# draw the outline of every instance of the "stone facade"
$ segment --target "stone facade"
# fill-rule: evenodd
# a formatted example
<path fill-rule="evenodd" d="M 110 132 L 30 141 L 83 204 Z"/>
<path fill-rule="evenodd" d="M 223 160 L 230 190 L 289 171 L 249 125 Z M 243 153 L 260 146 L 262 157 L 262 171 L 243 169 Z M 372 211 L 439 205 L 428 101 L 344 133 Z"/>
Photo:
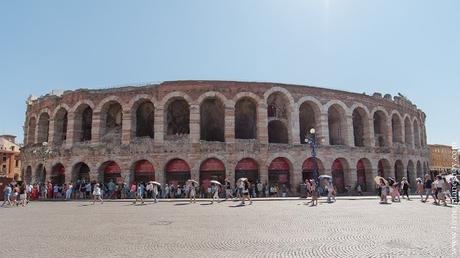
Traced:
<path fill-rule="evenodd" d="M 25 133 L 24 161 L 23 172 L 25 177 L 36 181 L 51 180 L 58 172 L 68 181 L 79 179 L 79 174 L 88 172 L 90 179 L 102 181 L 105 173 L 111 173 L 107 167 L 118 166 L 118 176 L 127 181 L 134 180 L 139 161 L 153 165 L 154 180 L 164 183 L 168 180 L 168 162 L 182 160 L 188 164 L 190 177 L 199 181 L 206 171 L 215 174 L 221 172 L 228 178 L 235 178 L 235 168 L 240 160 L 247 158 L 253 159 L 258 166 L 250 168 L 262 182 L 273 181 L 290 184 L 293 192 L 297 191 L 299 184 L 307 177 L 311 177 L 307 160 L 311 155 L 311 149 L 305 142 L 306 133 L 312 127 L 316 129 L 317 149 L 317 164 L 320 174 L 332 174 L 338 178 L 340 184 L 354 186 L 362 179 L 369 188 L 373 187 L 373 177 L 378 174 L 397 177 L 408 176 L 411 181 L 428 171 L 429 155 L 426 143 L 425 114 L 403 96 L 395 97 L 380 94 L 368 95 L 307 86 L 266 83 L 219 81 L 174 81 L 153 85 L 93 90 L 66 91 L 61 95 L 47 95 L 28 102 L 24 129 Z M 210 158 L 223 164 L 225 171 L 213 171 L 212 164 L 208 162 Z M 47 148 L 53 151 L 45 159 L 38 154 L 43 149 L 42 142 L 48 142 Z M 87 171 L 79 171 L 84 163 Z M 287 165 L 288 172 L 284 176 L 277 176 L 284 173 Z M 276 158 L 281 164 L 271 164 Z"/>

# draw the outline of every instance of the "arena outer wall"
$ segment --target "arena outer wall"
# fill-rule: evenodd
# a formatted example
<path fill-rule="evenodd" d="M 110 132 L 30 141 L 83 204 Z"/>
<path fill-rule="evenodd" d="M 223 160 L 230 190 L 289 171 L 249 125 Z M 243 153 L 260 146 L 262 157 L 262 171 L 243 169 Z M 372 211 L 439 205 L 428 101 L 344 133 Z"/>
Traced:
<path fill-rule="evenodd" d="M 112 173 L 125 182 L 132 182 L 137 175 L 150 175 L 150 179 L 165 183 L 189 168 L 190 177 L 196 180 L 209 179 L 222 179 L 222 168 L 226 178 L 233 179 L 237 176 L 246 175 L 245 170 L 265 183 L 269 181 L 290 184 L 292 193 L 297 192 L 303 180 L 310 177 L 312 171 L 311 149 L 304 141 L 306 133 L 312 127 L 316 128 L 317 148 L 317 164 L 320 174 L 335 175 L 341 188 L 345 185 L 356 186 L 358 181 L 365 184 L 368 190 L 374 190 L 373 178 L 377 175 L 397 177 L 407 176 L 411 182 L 428 171 L 429 154 L 426 142 L 425 114 L 404 97 L 377 94 L 368 95 L 315 87 L 270 83 L 222 81 L 173 81 L 152 85 L 91 90 L 85 89 L 65 92 L 61 95 L 48 95 L 28 100 L 24 130 L 23 167 L 22 176 L 26 181 L 39 182 L 51 180 L 63 182 L 76 181 L 84 172 L 91 180 L 104 181 L 104 175 Z M 50 148 L 53 152 L 45 158 L 38 154 L 45 148 Z M 44 148 L 42 142 L 49 142 Z"/>

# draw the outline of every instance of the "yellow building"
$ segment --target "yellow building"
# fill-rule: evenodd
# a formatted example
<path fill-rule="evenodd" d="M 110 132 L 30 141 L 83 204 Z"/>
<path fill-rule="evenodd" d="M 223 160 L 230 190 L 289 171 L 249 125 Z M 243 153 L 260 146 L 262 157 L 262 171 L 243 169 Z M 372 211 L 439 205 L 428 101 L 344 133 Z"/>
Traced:
<path fill-rule="evenodd" d="M 430 152 L 431 165 L 430 170 L 433 174 L 437 174 L 448 173 L 454 168 L 458 168 L 457 150 L 452 150 L 452 146 L 436 144 L 428 145 Z"/>
<path fill-rule="evenodd" d="M 3 177 L 13 178 L 17 181 L 21 173 L 21 162 L 19 158 L 20 152 L 20 146 L 15 143 L 16 136 L 10 135 L 0 135 L 0 176 Z"/>

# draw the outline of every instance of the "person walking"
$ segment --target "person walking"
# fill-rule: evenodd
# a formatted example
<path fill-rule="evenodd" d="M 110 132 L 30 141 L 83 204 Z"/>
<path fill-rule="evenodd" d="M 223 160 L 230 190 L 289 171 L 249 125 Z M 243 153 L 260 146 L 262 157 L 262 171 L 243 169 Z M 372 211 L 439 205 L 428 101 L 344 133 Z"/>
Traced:
<path fill-rule="evenodd" d="M 388 192 L 389 189 L 387 185 L 383 179 L 380 179 L 379 186 L 380 190 L 381 188 L 380 204 L 387 204 L 388 202 L 387 198 Z"/>
<path fill-rule="evenodd" d="M 233 199 L 233 195 L 232 191 L 233 192 L 230 181 L 227 178 L 225 181 L 225 186 L 224 184 L 225 190 L 226 195 L 225 200 L 229 199 L 227 198 Z"/>
<path fill-rule="evenodd" d="M 423 198 L 424 186 L 423 182 L 421 178 L 417 178 L 416 181 L 416 193 L 420 195 L 420 198 L 423 202 Z"/>
<path fill-rule="evenodd" d="M 438 202 L 433 204 L 441 205 L 441 201 L 445 207 L 447 204 L 445 196 L 443 190 L 444 181 L 440 175 L 439 174 L 436 178 L 435 182 L 433 184 L 435 191 L 435 195 L 437 198 Z"/>
<path fill-rule="evenodd" d="M 241 205 L 245 205 L 245 200 L 251 201 L 250 202 L 251 205 L 252 203 L 252 198 L 251 200 L 249 191 L 250 185 L 248 181 L 246 180 L 242 180 L 243 184 L 242 196 L 242 200 Z"/>
<path fill-rule="evenodd" d="M 213 205 L 214 201 L 217 201 L 219 203 L 220 199 L 219 201 L 219 185 L 214 183 L 213 183 L 211 187 L 212 197 L 211 205 L 212 203 Z"/>
<path fill-rule="evenodd" d="M 66 200 L 70 200 L 71 198 L 72 193 L 73 189 L 73 184 L 74 183 L 70 182 L 67 187 L 67 189 L 65 193 L 66 194 L 65 198 Z"/>
<path fill-rule="evenodd" d="M 432 196 L 434 201 L 434 204 L 438 204 L 437 199 L 433 186 L 433 182 L 431 179 L 430 175 L 426 174 L 425 177 L 424 187 L 425 191 L 425 199 L 421 201 L 423 202 L 427 202 L 429 196 Z"/>
<path fill-rule="evenodd" d="M 152 184 L 152 198 L 153 198 L 155 203 L 157 203 L 158 202 L 157 197 L 159 192 L 158 189 L 158 185 L 156 184 Z"/>
<path fill-rule="evenodd" d="M 99 183 L 96 183 L 94 187 L 93 194 L 93 202 L 92 204 L 94 205 L 96 201 L 100 201 L 101 203 L 102 204 L 103 204 L 102 193 L 102 191 L 100 187 Z"/>
<path fill-rule="evenodd" d="M 8 203 L 9 206 L 12 206 L 11 198 L 12 192 L 12 186 L 9 184 L 7 184 L 4 189 L 3 191 L 4 195 L 4 201 L 1 206 L 2 207 L 6 204 L 4 203 Z"/>
<path fill-rule="evenodd" d="M 407 196 L 407 200 L 410 200 L 409 194 L 409 190 L 410 186 L 409 182 L 408 182 L 406 177 L 403 177 L 401 182 L 400 184 L 400 188 L 402 191 L 402 196 L 404 200 L 405 196 Z"/>
<path fill-rule="evenodd" d="M 190 182 L 189 187 L 190 187 L 189 192 L 190 203 L 196 203 L 196 189 L 195 184 L 194 182 Z"/>
<path fill-rule="evenodd" d="M 133 202 L 134 206 L 137 202 L 139 198 L 140 200 L 142 205 L 143 203 L 144 205 L 144 201 L 143 197 L 145 190 L 144 185 L 141 183 L 140 182 L 137 186 L 136 197 L 135 201 Z"/>
<path fill-rule="evenodd" d="M 442 186 L 442 190 L 444 194 L 446 201 L 448 197 L 449 199 L 451 204 L 453 204 L 453 199 L 451 193 L 452 186 L 450 182 L 449 183 L 445 177 L 442 178 L 443 181 Z"/>
<path fill-rule="evenodd" d="M 309 180 L 310 188 L 310 194 L 312 197 L 311 206 L 317 206 L 318 204 L 318 197 L 319 193 L 318 191 L 319 189 L 316 183 L 313 179 L 311 179 Z"/>

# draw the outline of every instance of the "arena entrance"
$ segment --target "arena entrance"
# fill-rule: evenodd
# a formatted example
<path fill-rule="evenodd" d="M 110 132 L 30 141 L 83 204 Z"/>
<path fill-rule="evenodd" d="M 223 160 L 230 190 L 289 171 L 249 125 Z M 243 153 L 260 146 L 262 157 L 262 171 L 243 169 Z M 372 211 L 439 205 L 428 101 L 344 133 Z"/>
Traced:
<path fill-rule="evenodd" d="M 189 166 L 184 160 L 180 159 L 173 159 L 167 163 L 165 171 L 166 175 L 166 182 L 167 184 L 176 186 L 179 185 L 185 185 L 186 181 L 191 178 L 190 168 Z"/>
<path fill-rule="evenodd" d="M 241 160 L 240 160 L 236 166 L 235 169 L 235 182 L 240 178 L 248 178 L 248 181 L 253 184 L 257 182 L 259 179 L 259 171 L 257 162 L 253 159 L 249 158 L 245 158 Z"/>
<path fill-rule="evenodd" d="M 333 183 L 339 193 L 341 193 L 345 192 L 345 188 L 344 171 L 344 167 L 342 163 L 339 159 L 336 159 L 333 163 L 332 167 L 332 171 Z"/>
<path fill-rule="evenodd" d="M 154 167 L 149 161 L 145 160 L 141 160 L 137 162 L 136 163 L 134 167 L 134 181 L 135 183 L 139 183 L 141 182 L 146 183 L 150 181 L 154 181 L 155 179 L 155 171 Z"/>
<path fill-rule="evenodd" d="M 284 184 L 289 188 L 290 184 L 290 167 L 289 163 L 285 158 L 279 157 L 273 160 L 270 164 L 268 169 L 269 183 L 270 185 L 274 184 L 278 184 L 278 186 L 280 186 Z"/>
<path fill-rule="evenodd" d="M 104 163 L 101 167 L 103 174 L 103 180 L 104 184 L 108 184 L 111 180 L 115 183 L 119 183 L 123 182 L 123 178 L 121 176 L 121 170 L 117 163 L 112 161 L 111 161 Z"/>
<path fill-rule="evenodd" d="M 200 169 L 200 178 L 201 184 L 203 189 L 207 189 L 210 185 L 210 181 L 213 180 L 220 181 L 223 185 L 225 178 L 225 167 L 222 161 L 219 160 L 215 158 L 211 158 L 206 160 L 201 164 Z"/>
<path fill-rule="evenodd" d="M 50 180 L 53 185 L 60 185 L 62 186 L 65 182 L 65 170 L 64 166 L 60 163 L 57 164 L 53 166 Z"/>

